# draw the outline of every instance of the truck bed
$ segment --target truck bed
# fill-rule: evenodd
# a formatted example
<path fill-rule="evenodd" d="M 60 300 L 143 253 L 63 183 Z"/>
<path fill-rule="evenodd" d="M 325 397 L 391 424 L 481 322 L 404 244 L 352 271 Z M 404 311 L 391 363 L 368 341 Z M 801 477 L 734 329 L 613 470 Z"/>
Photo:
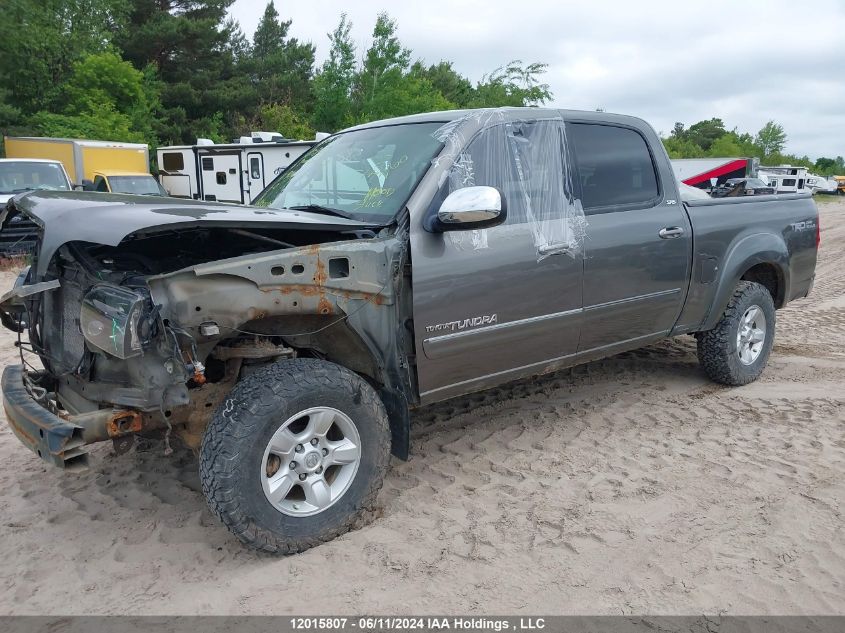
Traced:
<path fill-rule="evenodd" d="M 709 329 L 715 322 L 729 295 L 742 273 L 758 263 L 768 262 L 778 265 L 781 271 L 777 280 L 778 290 L 775 303 L 778 308 L 791 300 L 807 296 L 813 283 L 817 252 L 818 226 L 818 209 L 809 194 L 780 194 L 776 195 L 691 200 L 684 203 L 693 229 L 693 272 L 684 310 L 673 333 L 677 334 Z"/>

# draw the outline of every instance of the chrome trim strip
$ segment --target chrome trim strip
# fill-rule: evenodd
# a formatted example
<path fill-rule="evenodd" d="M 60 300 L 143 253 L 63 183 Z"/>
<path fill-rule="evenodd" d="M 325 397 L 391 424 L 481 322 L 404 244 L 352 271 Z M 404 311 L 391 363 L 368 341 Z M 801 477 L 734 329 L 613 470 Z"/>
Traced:
<path fill-rule="evenodd" d="M 626 346 L 636 342 L 651 338 L 665 338 L 670 334 L 671 330 L 663 330 L 661 331 L 647 334 L 595 347 L 579 350 L 577 355 L 586 355 L 594 353 L 598 351 L 612 350 L 615 347 Z"/>
<path fill-rule="evenodd" d="M 584 308 L 585 312 L 634 302 L 649 299 L 673 295 L 681 292 L 682 288 L 676 288 L 645 294 L 612 301 L 588 306 Z"/>
<path fill-rule="evenodd" d="M 457 339 L 476 334 L 483 334 L 512 327 L 529 325 L 556 318 L 578 315 L 583 311 L 580 307 L 576 309 L 533 317 L 481 327 L 473 329 L 445 334 L 424 339 L 423 344 L 434 344 Z"/>
<path fill-rule="evenodd" d="M 562 356 L 541 361 L 518 367 L 500 371 L 451 384 L 426 391 L 421 393 L 420 396 L 423 397 L 442 391 L 461 387 L 461 386 L 512 373 L 520 372 L 533 367 L 551 364 L 570 358 L 577 356 L 576 352 Z"/>
<path fill-rule="evenodd" d="M 628 347 L 634 342 L 651 338 L 659 338 L 667 336 L 670 332 L 669 330 L 644 335 L 630 339 L 553 358 L 497 372 L 492 373 L 461 381 L 419 393 L 421 398 L 441 391 L 459 388 L 465 385 L 482 381 L 511 373 L 522 372 L 522 371 L 533 367 L 555 363 L 577 357 L 583 357 L 595 352 L 624 346 Z M 593 361 L 585 361 L 587 363 Z M 639 349 L 635 347 L 632 349 Z"/>

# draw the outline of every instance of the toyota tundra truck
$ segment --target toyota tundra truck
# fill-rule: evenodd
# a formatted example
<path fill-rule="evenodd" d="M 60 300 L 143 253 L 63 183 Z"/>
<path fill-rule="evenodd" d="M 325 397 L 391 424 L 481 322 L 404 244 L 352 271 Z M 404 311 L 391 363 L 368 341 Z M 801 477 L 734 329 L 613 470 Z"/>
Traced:
<path fill-rule="evenodd" d="M 213 513 L 244 543 L 267 552 L 296 553 L 337 536 L 370 518 L 392 454 L 408 458 L 410 412 L 417 407 L 597 359 L 680 335 L 694 335 L 703 373 L 718 383 L 739 387 L 760 377 L 772 351 L 778 309 L 812 291 L 819 239 L 818 211 L 809 194 L 684 200 L 659 136 L 641 119 L 598 112 L 515 108 L 429 113 L 360 125 L 333 135 L 306 152 L 249 206 L 80 192 L 34 191 L 10 200 L 2 222 L 21 214 L 38 225 L 38 243 L 31 266 L 0 302 L 3 325 L 18 333 L 22 362 L 5 368 L 1 390 L 8 423 L 24 445 L 50 464 L 71 469 L 87 465 L 87 445 L 110 440 L 118 453 L 127 451 L 136 435 L 159 435 L 167 448 L 177 439 L 196 451 L 203 492 Z"/>

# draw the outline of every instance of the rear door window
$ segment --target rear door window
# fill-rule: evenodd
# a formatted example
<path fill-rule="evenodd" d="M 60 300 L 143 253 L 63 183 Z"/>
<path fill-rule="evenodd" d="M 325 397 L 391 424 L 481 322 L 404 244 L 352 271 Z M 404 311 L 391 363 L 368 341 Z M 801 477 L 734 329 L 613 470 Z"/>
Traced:
<path fill-rule="evenodd" d="M 636 131 L 628 128 L 597 124 L 573 123 L 567 125 L 567 132 L 573 146 L 580 179 L 583 206 L 585 210 L 595 209 L 642 208 L 652 205 L 659 196 L 659 188 L 655 169 L 651 154 L 644 138 Z"/>

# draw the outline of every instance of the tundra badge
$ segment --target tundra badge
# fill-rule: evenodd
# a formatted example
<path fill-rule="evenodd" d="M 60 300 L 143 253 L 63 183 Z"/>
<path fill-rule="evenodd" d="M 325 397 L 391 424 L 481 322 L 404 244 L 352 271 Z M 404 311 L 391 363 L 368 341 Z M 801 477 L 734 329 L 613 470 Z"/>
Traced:
<path fill-rule="evenodd" d="M 485 315 L 433 325 L 426 326 L 426 332 L 432 332 L 449 331 L 453 332 L 484 325 L 491 325 L 497 323 L 497 313 L 490 315 Z"/>

